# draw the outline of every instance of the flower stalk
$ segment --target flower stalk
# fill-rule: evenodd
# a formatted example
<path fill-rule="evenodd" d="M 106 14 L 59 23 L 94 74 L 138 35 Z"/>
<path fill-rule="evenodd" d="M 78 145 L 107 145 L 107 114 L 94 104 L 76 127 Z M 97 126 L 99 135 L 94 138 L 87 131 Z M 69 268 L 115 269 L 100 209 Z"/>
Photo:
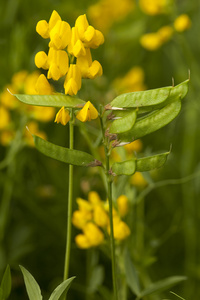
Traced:
<path fill-rule="evenodd" d="M 64 267 L 64 275 L 63 280 L 65 280 L 68 278 L 69 270 L 70 259 L 71 245 L 71 239 L 72 219 L 72 211 L 73 191 L 73 165 L 70 164 L 69 167 L 69 173 L 68 192 L 68 204 L 67 221 L 67 225 L 66 244 L 65 260 Z M 73 149 L 74 145 L 74 112 L 72 108 L 71 113 L 71 118 L 69 124 L 69 149 Z"/>
<path fill-rule="evenodd" d="M 113 219 L 113 212 L 112 193 L 112 178 L 110 172 L 110 152 L 108 146 L 107 138 L 105 136 L 105 131 L 102 118 L 102 114 L 101 113 L 100 120 L 101 127 L 103 138 L 103 142 L 105 151 L 106 163 L 106 170 L 107 190 L 107 194 L 109 205 L 109 213 L 110 233 L 110 244 L 111 252 L 112 272 L 112 279 L 113 283 L 114 299 L 118 300 L 117 281 L 116 262 L 115 247 Z"/>

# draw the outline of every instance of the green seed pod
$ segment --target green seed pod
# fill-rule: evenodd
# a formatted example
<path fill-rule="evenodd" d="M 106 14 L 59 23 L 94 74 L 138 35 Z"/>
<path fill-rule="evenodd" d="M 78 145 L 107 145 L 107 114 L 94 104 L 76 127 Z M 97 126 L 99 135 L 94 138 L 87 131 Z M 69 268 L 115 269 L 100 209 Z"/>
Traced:
<path fill-rule="evenodd" d="M 128 111 L 123 111 L 122 117 L 120 117 L 112 122 L 111 127 L 110 125 L 109 132 L 112 133 L 120 133 L 125 132 L 131 129 L 135 123 L 136 121 L 137 115 L 137 111 L 135 110 L 130 110 Z M 120 113 L 122 113 L 121 111 Z"/>
<path fill-rule="evenodd" d="M 179 113 L 181 109 L 181 100 L 177 99 L 177 100 L 154 112 L 142 118 L 137 120 L 135 124 L 131 130 L 127 132 L 118 134 L 118 138 L 117 136 L 118 141 L 122 142 L 131 142 L 137 139 L 155 131 L 163 127 L 172 121 Z"/>
<path fill-rule="evenodd" d="M 111 168 L 111 174 L 114 175 L 131 175 L 135 173 L 136 163 L 135 164 L 135 159 L 131 159 L 133 160 L 129 160 L 121 162 L 117 162 L 113 163 L 113 164 Z"/>
<path fill-rule="evenodd" d="M 159 154 L 147 157 L 142 158 L 140 159 L 136 159 L 136 171 L 140 172 L 151 171 L 151 170 L 159 168 L 163 166 L 166 161 L 168 156 L 170 152 L 166 152 L 166 153 Z"/>

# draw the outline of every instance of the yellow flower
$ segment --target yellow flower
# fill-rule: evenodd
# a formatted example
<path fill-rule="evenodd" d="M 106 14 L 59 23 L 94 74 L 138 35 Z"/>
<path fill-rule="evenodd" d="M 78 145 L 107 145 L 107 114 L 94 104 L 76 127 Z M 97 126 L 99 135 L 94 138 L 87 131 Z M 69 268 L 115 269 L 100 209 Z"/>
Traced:
<path fill-rule="evenodd" d="M 90 203 L 87 201 L 81 198 L 77 198 L 76 202 L 77 202 L 79 209 L 79 210 L 86 211 L 92 211 L 92 207 L 91 203 Z"/>
<path fill-rule="evenodd" d="M 140 42 L 143 47 L 148 50 L 153 51 L 157 50 L 162 44 L 160 37 L 158 33 L 146 33 L 148 34 L 144 34 L 140 39 Z"/>
<path fill-rule="evenodd" d="M 115 223 L 114 224 L 114 238 L 117 240 L 123 240 L 127 238 L 130 234 L 131 233 L 130 229 L 126 223 L 122 221 L 120 221 Z"/>
<path fill-rule="evenodd" d="M 0 106 L 0 130 L 5 129 L 7 126 L 8 128 L 8 126 L 10 122 L 10 115 L 7 109 L 2 106 Z"/>
<path fill-rule="evenodd" d="M 125 145 L 124 147 L 129 154 L 132 154 L 134 151 L 139 152 L 142 150 L 143 145 L 141 140 L 139 139 L 136 140 L 130 143 Z"/>
<path fill-rule="evenodd" d="M 147 184 L 147 182 L 143 176 L 141 172 L 136 172 L 131 176 L 130 181 L 130 183 L 135 186 L 139 188 L 142 188 L 146 186 Z"/>
<path fill-rule="evenodd" d="M 68 48 L 67 48 L 69 53 L 76 57 L 79 57 L 81 55 L 85 55 L 86 53 L 85 47 L 84 46 L 78 35 L 78 32 L 76 27 L 73 27 L 72 29 L 71 40 L 68 46 Z"/>
<path fill-rule="evenodd" d="M 46 122 L 51 121 L 53 119 L 55 115 L 55 111 L 54 107 L 46 107 L 36 106 L 32 106 L 29 112 L 32 118 L 39 121 Z"/>
<path fill-rule="evenodd" d="M 49 50 L 48 57 L 49 70 L 47 76 L 48 79 L 52 78 L 54 80 L 58 80 L 62 77 L 68 72 L 69 66 L 69 61 L 68 54 L 63 50 L 55 50 L 55 49 L 51 47 Z"/>
<path fill-rule="evenodd" d="M 92 119 L 96 119 L 98 116 L 98 112 L 94 106 L 92 105 L 90 101 L 88 101 L 81 110 L 77 113 L 76 118 L 82 122 L 91 121 Z"/>
<path fill-rule="evenodd" d="M 7 85 L 4 89 L 0 96 L 1 105 L 2 103 L 6 108 L 10 109 L 14 109 L 20 106 L 20 102 L 18 101 L 17 100 L 17 99 L 12 95 L 17 93 L 17 90 L 14 90 L 12 85 Z"/>
<path fill-rule="evenodd" d="M 35 89 L 36 83 L 40 74 L 38 71 L 37 71 L 30 73 L 26 78 L 24 84 L 24 93 L 27 94 L 33 94 L 33 95 L 37 94 L 36 90 Z"/>
<path fill-rule="evenodd" d="M 88 199 L 91 204 L 96 205 L 97 205 L 101 203 L 101 200 L 97 192 L 93 191 L 90 191 L 88 195 Z"/>
<path fill-rule="evenodd" d="M 127 196 L 123 195 L 122 195 L 118 197 L 117 200 L 117 205 L 120 216 L 123 217 L 128 213 L 129 206 L 129 202 Z"/>
<path fill-rule="evenodd" d="M 49 95 L 53 93 L 52 88 L 44 74 L 41 74 L 38 78 L 36 83 L 35 85 L 35 89 L 37 93 L 37 94 L 42 95 Z"/>
<path fill-rule="evenodd" d="M 39 21 L 36 26 L 36 30 L 40 36 L 41 35 L 44 39 L 49 38 L 49 34 L 50 32 L 56 24 L 57 22 L 57 21 L 61 20 L 61 18 L 58 13 L 54 10 L 52 13 L 48 23 L 44 20 Z"/>
<path fill-rule="evenodd" d="M 49 68 L 48 58 L 47 54 L 43 51 L 39 51 L 35 56 L 35 64 L 38 68 L 42 68 L 46 70 Z"/>
<path fill-rule="evenodd" d="M 59 123 L 63 124 L 61 125 L 65 125 L 69 122 L 70 118 L 69 112 L 68 110 L 64 108 L 64 105 L 58 112 L 56 115 L 55 120 L 54 122 Z"/>
<path fill-rule="evenodd" d="M 168 5 L 169 5 L 168 0 L 141 0 L 139 1 L 140 7 L 143 12 L 149 15 L 155 15 L 165 13 Z"/>
<path fill-rule="evenodd" d="M 64 21 L 58 20 L 56 24 L 50 32 L 50 40 L 49 47 L 53 47 L 58 50 L 66 48 L 69 43 L 71 39 L 71 29 L 70 25 L 66 22 Z"/>
<path fill-rule="evenodd" d="M 90 245 L 93 246 L 97 246 L 101 244 L 104 240 L 104 236 L 102 232 L 94 223 L 90 222 L 89 222 L 84 226 L 83 230 L 83 234 L 84 233 L 88 240 Z"/>
<path fill-rule="evenodd" d="M 72 218 L 72 222 L 74 226 L 80 229 L 81 229 L 85 226 L 88 221 L 92 220 L 92 215 L 91 211 L 81 210 L 77 210 L 75 211 L 74 212 Z"/>
<path fill-rule="evenodd" d="M 96 224 L 97 225 L 101 227 L 105 227 L 107 226 L 109 222 L 109 218 L 107 213 L 103 207 L 102 205 L 95 205 L 94 208 L 94 221 Z"/>
<path fill-rule="evenodd" d="M 91 247 L 90 241 L 88 239 L 84 234 L 79 234 L 75 237 L 75 241 L 78 247 L 82 249 L 87 249 Z"/>
<path fill-rule="evenodd" d="M 84 14 L 85 15 L 80 15 L 77 19 L 75 23 L 75 26 L 77 29 L 78 34 L 81 41 L 84 42 L 84 46 L 87 48 L 89 47 L 94 49 L 98 47 L 102 44 L 104 43 L 104 37 L 102 33 L 98 30 L 96 30 L 91 26 L 89 26 L 86 15 Z"/>
<path fill-rule="evenodd" d="M 191 21 L 187 14 L 183 14 L 181 15 L 175 19 L 174 23 L 174 27 L 177 32 L 182 32 L 190 28 L 191 26 Z"/>
<path fill-rule="evenodd" d="M 65 94 L 68 94 L 72 96 L 72 95 L 76 95 L 78 91 L 81 87 L 81 72 L 79 68 L 76 64 L 70 64 L 69 70 L 65 79 L 64 86 L 65 90 Z"/>
<path fill-rule="evenodd" d="M 81 74 L 83 78 L 88 78 L 93 79 L 97 77 L 97 76 L 101 76 L 102 74 L 103 73 L 101 64 L 97 61 L 92 61 L 92 58 L 91 53 L 89 48 L 86 49 L 86 54 L 78 57 L 77 60 L 77 67 L 78 65 L 81 71 Z"/>
<path fill-rule="evenodd" d="M 23 91 L 24 86 L 24 82 L 28 75 L 28 72 L 25 70 L 21 70 L 23 71 L 20 71 L 16 73 L 12 76 L 12 84 L 13 88 L 17 90 L 18 92 Z"/>
<path fill-rule="evenodd" d="M 164 26 L 160 28 L 157 32 L 157 33 L 160 37 L 160 39 L 163 43 L 168 41 L 171 37 L 173 35 L 173 31 L 174 31 L 172 27 L 170 26 Z"/>

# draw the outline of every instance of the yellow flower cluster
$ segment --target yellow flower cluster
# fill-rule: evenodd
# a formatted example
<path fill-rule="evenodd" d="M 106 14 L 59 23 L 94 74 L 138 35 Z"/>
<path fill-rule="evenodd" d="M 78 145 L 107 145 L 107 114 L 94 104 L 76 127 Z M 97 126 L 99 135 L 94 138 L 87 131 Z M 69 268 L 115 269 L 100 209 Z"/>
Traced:
<path fill-rule="evenodd" d="M 96 77 L 102 75 L 102 65 L 97 61 L 92 61 L 92 58 L 90 48 L 95 49 L 104 42 L 104 36 L 100 31 L 89 25 L 85 14 L 80 16 L 76 19 L 75 26 L 71 28 L 69 24 L 61 19 L 60 15 L 54 10 L 51 15 L 49 22 L 42 20 L 37 23 L 36 30 L 44 39 L 50 38 L 48 55 L 43 51 L 38 52 L 35 57 L 35 63 L 38 68 L 42 68 L 48 70 L 47 75 L 48 79 L 58 80 L 62 77 L 65 76 L 64 84 L 65 94 L 76 95 L 81 86 L 81 78 L 88 78 L 93 79 Z"/>
<path fill-rule="evenodd" d="M 113 82 L 113 86 L 115 89 L 119 94 L 123 93 L 139 91 L 145 90 L 146 88 L 144 84 L 144 72 L 142 68 L 138 66 L 134 66 L 136 67 L 131 68 L 125 76 L 118 78 L 116 78 Z"/>
<path fill-rule="evenodd" d="M 72 222 L 75 227 L 82 230 L 82 233 L 77 235 L 75 238 L 75 241 L 78 247 L 84 249 L 100 245 L 104 242 L 106 234 L 107 233 L 109 234 L 110 230 L 108 210 L 108 203 L 102 201 L 97 193 L 93 191 L 91 191 L 88 196 L 88 201 L 80 198 L 77 199 L 78 209 L 73 213 Z M 122 219 L 128 212 L 128 199 L 125 195 L 121 195 L 117 200 L 117 210 L 113 209 L 114 238 L 119 241 L 126 239 L 130 234 L 130 229 L 126 223 Z"/>
<path fill-rule="evenodd" d="M 176 18 L 173 24 L 173 26 L 169 25 L 164 26 L 162 27 L 156 32 L 149 33 L 145 34 L 140 38 L 140 42 L 143 47 L 148 50 L 153 51 L 154 51 L 161 47 L 164 43 L 168 42 L 173 35 L 175 31 L 180 32 L 182 32 L 190 28 L 191 24 L 191 21 L 187 14 L 182 14 Z"/>
<path fill-rule="evenodd" d="M 167 12 L 168 8 L 171 4 L 172 1 L 168 0 L 139 0 L 139 4 L 141 9 L 145 14 L 150 15 L 156 15 L 161 14 Z"/>
<path fill-rule="evenodd" d="M 13 95 L 14 94 L 24 93 L 29 94 L 40 94 L 42 89 L 43 91 L 46 90 L 46 94 L 48 93 L 52 93 L 52 88 L 44 76 L 38 72 L 34 72 L 30 74 L 24 70 L 14 74 L 12 78 L 11 83 L 5 86 L 0 96 L 0 116 L 1 114 L 0 123 L 0 144 L 7 146 L 13 138 L 15 134 L 15 125 L 12 121 L 14 116 L 14 112 L 22 113 L 30 119 L 36 120 L 38 121 L 47 122 L 53 119 L 55 114 L 55 109 L 51 107 L 47 107 L 31 106 L 23 104 L 16 99 Z M 30 126 L 27 124 L 28 127 L 30 127 L 30 131 L 36 134 L 44 137 L 44 133 L 39 130 L 38 125 L 35 121 L 31 121 Z M 32 139 L 30 135 L 25 131 L 25 139 L 28 144 L 32 146 Z"/>
<path fill-rule="evenodd" d="M 132 0 L 101 0 L 96 3 L 95 4 L 90 6 L 88 10 L 88 14 L 93 23 L 104 32 L 107 32 L 114 22 L 118 21 L 124 18 L 134 9 L 135 5 L 134 1 Z"/>

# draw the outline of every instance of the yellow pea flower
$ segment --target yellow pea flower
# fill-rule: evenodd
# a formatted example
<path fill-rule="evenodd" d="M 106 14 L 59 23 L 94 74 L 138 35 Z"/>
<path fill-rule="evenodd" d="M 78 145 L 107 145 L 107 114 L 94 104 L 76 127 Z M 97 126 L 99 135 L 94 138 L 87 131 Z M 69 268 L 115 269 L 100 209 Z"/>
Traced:
<path fill-rule="evenodd" d="M 35 65 L 39 68 L 41 68 L 47 70 L 49 67 L 48 58 L 47 54 L 43 51 L 39 51 L 35 56 Z"/>
<path fill-rule="evenodd" d="M 124 147 L 129 154 L 132 154 L 134 151 L 139 152 L 142 150 L 143 146 L 142 141 L 139 139 L 136 140 L 130 143 L 125 145 Z"/>
<path fill-rule="evenodd" d="M 70 118 L 69 112 L 68 110 L 64 108 L 64 105 L 58 112 L 56 115 L 55 120 L 54 122 L 59 123 L 63 124 L 61 125 L 65 125 L 69 122 Z"/>
<path fill-rule="evenodd" d="M 146 186 L 147 184 L 147 182 L 143 176 L 141 172 L 136 172 L 131 176 L 130 181 L 130 183 L 135 186 L 139 188 L 142 188 Z"/>
<path fill-rule="evenodd" d="M 69 61 L 68 54 L 63 50 L 55 50 L 55 49 L 51 47 L 49 50 L 48 57 L 49 70 L 47 76 L 48 79 L 52 78 L 53 80 L 57 80 L 64 76 L 68 71 L 69 67 Z"/>
<path fill-rule="evenodd" d="M 23 91 L 24 86 L 24 82 L 26 79 L 28 75 L 28 72 L 25 70 L 21 70 L 23 71 L 20 71 L 16 73 L 12 76 L 12 84 L 13 88 L 17 90 L 18 91 Z"/>
<path fill-rule="evenodd" d="M 53 107 L 47 107 L 37 106 L 33 106 L 31 110 L 31 113 L 30 113 L 33 118 L 37 120 L 42 122 L 46 122 L 50 121 L 54 118 L 55 114 L 55 108 Z"/>
<path fill-rule="evenodd" d="M 18 100 L 12 95 L 18 92 L 17 91 L 16 89 L 13 89 L 13 86 L 9 84 L 10 85 L 5 86 L 4 90 L 3 91 L 0 96 L 1 104 L 5 105 L 3 106 L 9 109 L 15 109 L 15 108 L 20 106 L 20 102 L 19 101 L 15 101 Z"/>
<path fill-rule="evenodd" d="M 41 35 L 44 39 L 49 38 L 49 34 L 50 32 L 53 28 L 56 25 L 57 21 L 61 20 L 61 18 L 58 13 L 54 10 L 51 15 L 48 24 L 47 21 L 43 20 L 39 21 L 36 26 L 36 30 L 39 35 Z"/>
<path fill-rule="evenodd" d="M 103 207 L 102 205 L 95 205 L 94 208 L 94 213 L 93 211 L 94 217 L 93 215 L 94 221 L 96 224 L 97 225 L 101 227 L 106 227 L 109 223 L 109 218 L 107 213 Z"/>
<path fill-rule="evenodd" d="M 84 46 L 82 42 L 79 37 L 78 32 L 76 27 L 73 27 L 72 29 L 71 40 L 69 44 L 67 49 L 70 54 L 76 56 L 74 57 L 79 57 L 81 55 L 85 55 L 86 53 L 85 47 Z"/>
<path fill-rule="evenodd" d="M 75 237 L 75 241 L 78 247 L 82 249 L 87 249 L 91 247 L 90 241 L 88 239 L 84 234 L 79 234 Z"/>
<path fill-rule="evenodd" d="M 164 26 L 160 28 L 157 33 L 159 34 L 157 35 L 159 35 L 162 42 L 166 42 L 170 39 L 173 34 L 174 31 L 172 27 L 170 26 Z"/>
<path fill-rule="evenodd" d="M 91 246 L 96 246 L 100 245 L 104 241 L 104 237 L 103 233 L 94 223 L 90 222 L 88 222 L 83 229 L 83 232 L 87 238 Z"/>
<path fill-rule="evenodd" d="M 182 32 L 190 28 L 191 26 L 191 21 L 188 15 L 187 14 L 183 14 L 181 15 L 175 19 L 174 23 L 174 27 L 177 32 Z"/>
<path fill-rule="evenodd" d="M 162 44 L 160 37 L 158 34 L 159 33 L 147 33 L 149 34 L 145 34 L 140 38 L 140 42 L 143 47 L 148 50 L 153 51 L 157 50 Z"/>
<path fill-rule="evenodd" d="M 86 55 L 80 56 L 77 58 L 77 62 L 76 63 L 79 67 L 81 71 L 81 74 L 83 78 L 88 78 L 93 79 L 97 77 L 97 76 L 101 76 L 102 74 L 103 73 L 101 64 L 97 61 L 92 61 L 92 58 L 91 53 L 89 48 L 86 48 Z"/>
<path fill-rule="evenodd" d="M 50 40 L 49 47 L 53 47 L 58 50 L 66 48 L 69 43 L 71 39 L 71 28 L 69 24 L 67 22 L 59 20 L 50 32 Z"/>
<path fill-rule="evenodd" d="M 88 201 L 94 205 L 102 203 L 101 202 L 101 200 L 97 192 L 93 191 L 90 191 L 88 195 Z"/>
<path fill-rule="evenodd" d="M 81 229 L 85 226 L 88 221 L 92 220 L 92 213 L 89 211 L 78 210 L 74 211 L 72 218 L 72 222 L 74 226 L 80 229 Z"/>
<path fill-rule="evenodd" d="M 77 29 L 78 34 L 81 40 L 83 40 L 85 31 L 86 31 L 89 25 L 86 15 L 85 13 L 84 15 L 80 15 L 76 20 L 75 22 L 75 26 Z"/>
<path fill-rule="evenodd" d="M 129 202 L 127 196 L 123 195 L 122 195 L 118 197 L 117 200 L 117 204 L 119 213 L 121 217 L 124 217 L 128 212 L 129 206 Z"/>
<path fill-rule="evenodd" d="M 140 0 L 139 3 L 141 8 L 143 12 L 149 15 L 157 15 L 166 12 L 166 9 L 169 4 L 167 3 L 170 1 L 166 0 Z"/>
<path fill-rule="evenodd" d="M 38 77 L 35 87 L 36 92 L 40 95 L 48 95 L 52 94 L 53 91 L 52 88 L 44 74 L 42 74 Z"/>
<path fill-rule="evenodd" d="M 4 128 L 8 127 L 8 126 L 10 122 L 10 115 L 7 109 L 2 106 L 0 106 L 0 129 L 4 129 Z"/>
<path fill-rule="evenodd" d="M 79 209 L 79 210 L 86 211 L 92 211 L 92 207 L 91 203 L 90 203 L 87 201 L 81 198 L 77 198 L 76 201 L 78 205 Z"/>
<path fill-rule="evenodd" d="M 92 119 L 96 119 L 98 116 L 98 112 L 94 106 L 92 105 L 90 101 L 88 101 L 81 110 L 77 113 L 76 118 L 82 122 L 91 121 Z"/>
<path fill-rule="evenodd" d="M 120 221 L 115 223 L 114 224 L 114 238 L 117 240 L 123 240 L 127 238 L 130 234 L 131 233 L 130 229 L 126 223 L 122 221 Z"/>
<path fill-rule="evenodd" d="M 76 64 L 70 64 L 69 70 L 65 79 L 64 86 L 65 90 L 65 94 L 74 95 L 76 95 L 78 91 L 81 87 L 81 72 L 79 68 Z"/>

